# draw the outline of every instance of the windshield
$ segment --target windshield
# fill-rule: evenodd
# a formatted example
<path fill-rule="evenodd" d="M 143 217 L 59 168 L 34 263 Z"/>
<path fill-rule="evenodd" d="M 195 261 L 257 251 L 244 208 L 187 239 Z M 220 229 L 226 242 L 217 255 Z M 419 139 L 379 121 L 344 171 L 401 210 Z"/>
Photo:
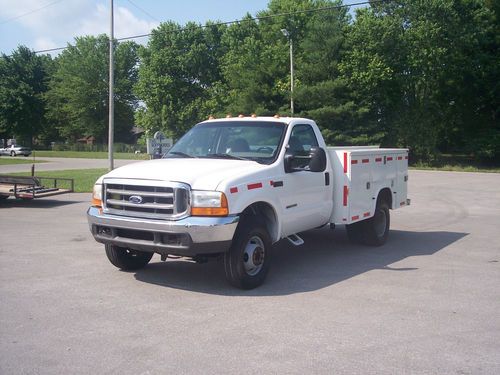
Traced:
<path fill-rule="evenodd" d="M 253 160 L 260 163 L 269 164 L 273 162 L 277 156 L 283 136 L 286 127 L 284 123 L 255 121 L 233 121 L 229 122 L 214 122 L 198 124 L 182 137 L 169 151 L 164 158 L 177 157 L 216 158 Z"/>

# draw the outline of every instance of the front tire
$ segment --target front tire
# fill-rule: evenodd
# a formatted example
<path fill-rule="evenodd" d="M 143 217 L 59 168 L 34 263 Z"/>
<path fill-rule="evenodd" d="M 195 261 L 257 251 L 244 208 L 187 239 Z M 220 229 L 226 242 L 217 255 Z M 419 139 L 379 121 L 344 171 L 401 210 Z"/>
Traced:
<path fill-rule="evenodd" d="M 131 271 L 140 269 L 147 265 L 153 256 L 153 252 L 143 252 L 135 250 L 131 250 L 126 248 L 120 247 L 114 245 L 106 244 L 105 247 L 106 254 L 110 262 L 116 267 L 122 270 L 127 271 Z"/>
<path fill-rule="evenodd" d="M 254 218 L 243 218 L 237 230 L 230 249 L 224 256 L 224 263 L 226 278 L 231 285 L 241 289 L 253 289 L 259 286 L 263 283 L 268 272 L 270 259 L 270 251 L 272 246 L 272 242 L 267 229 Z"/>

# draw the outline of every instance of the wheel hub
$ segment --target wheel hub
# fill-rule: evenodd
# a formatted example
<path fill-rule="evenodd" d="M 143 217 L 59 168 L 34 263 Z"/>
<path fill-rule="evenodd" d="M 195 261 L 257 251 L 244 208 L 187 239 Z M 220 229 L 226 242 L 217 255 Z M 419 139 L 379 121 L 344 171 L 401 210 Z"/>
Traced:
<path fill-rule="evenodd" d="M 262 240 L 257 236 L 253 236 L 248 242 L 245 248 L 245 251 L 243 257 L 243 261 L 246 274 L 253 276 L 259 273 L 263 266 L 265 257 L 265 248 Z"/>

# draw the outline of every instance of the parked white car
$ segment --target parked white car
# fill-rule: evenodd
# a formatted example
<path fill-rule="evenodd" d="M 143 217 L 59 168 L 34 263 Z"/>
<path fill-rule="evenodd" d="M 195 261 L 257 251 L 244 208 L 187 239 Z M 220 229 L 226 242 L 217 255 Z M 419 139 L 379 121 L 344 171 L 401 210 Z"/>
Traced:
<path fill-rule="evenodd" d="M 32 153 L 30 148 L 17 145 L 12 145 L 6 148 L 0 148 L 0 155 L 7 155 L 15 157 L 16 156 L 21 155 L 28 156 Z"/>
<path fill-rule="evenodd" d="M 99 178 L 94 186 L 92 202 L 87 215 L 91 231 L 96 241 L 103 243 L 110 263 L 123 270 L 135 270 L 145 266 L 156 252 L 166 261 L 168 255 L 191 257 L 198 262 L 217 257 L 223 257 L 227 281 L 239 288 L 250 289 L 261 285 L 268 271 L 270 255 L 274 243 L 286 238 L 297 247 L 305 243 L 297 233 L 326 225 L 345 224 L 349 238 L 354 241 L 376 246 L 384 244 L 389 234 L 390 218 L 389 210 L 407 206 L 408 149 L 383 149 L 375 147 L 327 147 L 315 122 L 306 118 L 239 117 L 204 121 L 195 126 L 178 141 L 162 159 L 130 164 L 114 170 Z"/>

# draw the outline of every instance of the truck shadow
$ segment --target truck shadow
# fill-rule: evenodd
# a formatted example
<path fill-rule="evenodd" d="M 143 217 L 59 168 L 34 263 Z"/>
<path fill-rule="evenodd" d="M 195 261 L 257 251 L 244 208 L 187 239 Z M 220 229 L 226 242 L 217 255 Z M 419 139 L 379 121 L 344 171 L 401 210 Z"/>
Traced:
<path fill-rule="evenodd" d="M 162 286 L 202 293 L 233 296 L 263 296 L 286 295 L 317 290 L 375 269 L 402 272 L 412 272 L 418 269 L 413 267 L 399 268 L 390 265 L 403 259 L 414 256 L 430 256 L 468 235 L 468 233 L 438 231 L 434 232 L 416 232 L 392 230 L 388 242 L 382 247 L 369 247 L 351 244 L 347 239 L 343 227 L 333 231 L 326 228 L 302 233 L 305 244 L 299 247 L 294 247 L 287 241 L 280 241 L 273 250 L 270 272 L 263 286 L 246 292 L 232 287 L 225 281 L 222 261 L 201 264 L 180 260 L 169 260 L 165 262 L 152 262 L 145 268 L 135 273 L 136 280 Z"/>

